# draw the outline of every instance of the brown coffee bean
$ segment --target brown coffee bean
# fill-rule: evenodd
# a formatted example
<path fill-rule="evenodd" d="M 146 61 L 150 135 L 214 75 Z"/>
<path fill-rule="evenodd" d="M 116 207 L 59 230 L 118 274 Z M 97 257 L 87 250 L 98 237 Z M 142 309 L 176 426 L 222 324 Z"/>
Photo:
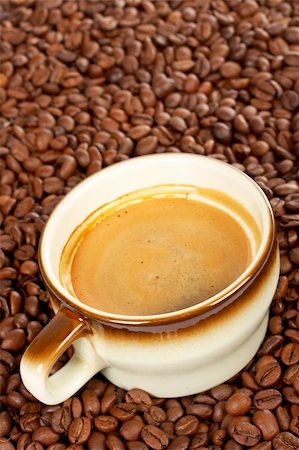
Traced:
<path fill-rule="evenodd" d="M 290 343 L 285 346 L 282 351 L 281 355 L 281 359 L 284 364 L 288 366 L 291 366 L 299 362 L 299 343 Z"/>
<path fill-rule="evenodd" d="M 224 450 L 243 450 L 243 447 L 239 444 L 231 439 L 232 440 L 229 440 L 226 444 L 224 448 Z"/>
<path fill-rule="evenodd" d="M 10 440 L 3 437 L 0 437 L 1 450 L 15 450 L 15 448 L 13 444 L 9 441 Z"/>
<path fill-rule="evenodd" d="M 153 425 L 145 425 L 141 432 L 141 436 L 144 441 L 150 448 L 158 450 L 169 447 L 168 446 L 169 440 L 166 434 L 157 427 Z"/>
<path fill-rule="evenodd" d="M 227 430 L 230 436 L 232 436 L 235 429 L 235 426 L 240 422 L 251 423 L 250 417 L 246 416 L 237 416 L 233 417 L 229 415 L 227 415 L 224 419 L 221 425 L 221 428 L 227 428 Z"/>
<path fill-rule="evenodd" d="M 53 413 L 51 417 L 51 426 L 53 430 L 57 433 L 66 433 L 71 422 L 71 415 L 68 408 L 60 408 L 53 412 Z"/>
<path fill-rule="evenodd" d="M 48 194 L 56 194 L 62 191 L 62 189 L 64 185 L 63 181 L 61 180 L 57 177 L 49 177 L 45 179 L 43 185 L 43 190 Z"/>
<path fill-rule="evenodd" d="M 5 317 L 0 324 L 0 338 L 2 339 L 10 332 L 15 328 L 14 323 L 14 318 L 12 317 Z"/>
<path fill-rule="evenodd" d="M 158 144 L 158 140 L 156 136 L 148 136 L 139 140 L 136 146 L 135 151 L 136 155 L 143 155 L 147 154 L 154 153 L 156 149 Z"/>
<path fill-rule="evenodd" d="M 232 387 L 233 386 L 231 386 L 227 384 L 221 384 L 211 389 L 211 394 L 217 401 L 221 401 L 226 400 L 232 395 L 234 391 Z"/>
<path fill-rule="evenodd" d="M 21 418 L 20 419 L 20 426 L 23 432 L 31 433 L 40 426 L 40 420 L 39 422 L 40 417 L 39 414 L 35 413 L 26 413 L 28 414 L 23 414 Z M 26 406 L 25 404 L 22 406 Z"/>
<path fill-rule="evenodd" d="M 296 413 L 296 417 L 293 418 L 290 423 L 290 430 L 294 435 L 299 436 L 299 419 L 298 410 Z"/>
<path fill-rule="evenodd" d="M 140 389 L 132 389 L 127 392 L 126 397 L 126 402 L 129 402 L 135 404 L 138 411 L 147 411 L 152 404 L 152 401 L 149 395 L 145 392 Z"/>
<path fill-rule="evenodd" d="M 62 443 L 56 443 L 51 445 L 46 449 L 49 450 L 66 450 L 66 445 Z"/>
<path fill-rule="evenodd" d="M 296 392 L 294 388 L 292 387 L 284 387 L 282 392 L 287 401 L 293 404 L 293 403 L 299 405 L 299 397 Z"/>
<path fill-rule="evenodd" d="M 288 368 L 285 372 L 283 378 L 283 382 L 287 385 L 292 385 L 296 377 L 298 377 L 299 373 L 299 365 L 296 364 Z"/>
<path fill-rule="evenodd" d="M 101 413 L 103 414 L 107 413 L 110 409 L 115 403 L 116 401 L 116 396 L 115 392 L 108 392 L 106 393 L 105 393 L 101 400 Z"/>
<path fill-rule="evenodd" d="M 210 418 L 213 412 L 213 409 L 211 405 L 201 404 L 192 404 L 194 405 L 189 405 L 186 409 L 186 413 L 188 414 L 197 416 L 203 419 L 207 419 Z"/>
<path fill-rule="evenodd" d="M 198 428 L 199 421 L 198 420 L 195 416 L 191 415 L 187 415 L 183 417 L 182 417 L 176 422 L 175 427 L 175 431 L 176 435 L 180 436 L 181 435 L 190 436 L 196 433 L 196 432 Z"/>
<path fill-rule="evenodd" d="M 282 95 L 281 100 L 281 102 L 284 108 L 288 110 L 295 110 L 299 103 L 299 97 L 297 93 L 297 92 L 290 90 L 289 91 L 285 91 Z"/>
<path fill-rule="evenodd" d="M 190 447 L 192 449 L 197 449 L 207 445 L 209 440 L 207 433 L 203 432 L 197 432 L 195 436 L 192 439 Z"/>
<path fill-rule="evenodd" d="M 93 390 L 96 394 L 98 398 L 101 398 L 105 391 L 105 383 L 101 380 L 96 379 L 92 379 L 87 383 L 86 388 L 89 389 Z"/>
<path fill-rule="evenodd" d="M 4 338 L 1 345 L 2 349 L 5 350 L 16 352 L 23 348 L 26 342 L 26 336 L 23 330 L 19 329 L 15 329 L 15 330 L 10 331 Z"/>
<path fill-rule="evenodd" d="M 97 431 L 93 431 L 90 436 L 87 442 L 87 446 L 88 450 L 106 450 L 106 436 L 102 433 Z"/>
<path fill-rule="evenodd" d="M 123 438 L 129 441 L 132 441 L 139 440 L 141 433 L 142 428 L 143 430 L 144 424 L 142 420 L 139 416 L 136 416 L 136 417 L 132 419 L 125 422 L 120 428 L 120 433 Z"/>
<path fill-rule="evenodd" d="M 274 415 L 271 411 L 267 410 L 263 410 L 259 411 L 256 411 L 253 415 L 252 419 L 254 424 L 261 430 L 262 434 L 262 438 L 267 441 L 271 440 L 278 434 L 280 430 L 279 425 Z"/>
<path fill-rule="evenodd" d="M 155 425 L 157 426 L 161 423 L 166 421 L 167 417 L 165 411 L 161 408 L 157 406 L 151 406 L 148 411 L 144 413 L 144 418 L 146 423 L 151 425 Z"/>
<path fill-rule="evenodd" d="M 133 403 L 130 402 L 126 403 L 119 403 L 116 405 L 111 407 L 109 411 L 112 416 L 116 418 L 122 422 L 125 422 L 129 420 L 133 419 L 136 413 L 136 405 Z"/>
<path fill-rule="evenodd" d="M 101 415 L 94 418 L 94 425 L 97 430 L 102 432 L 105 433 L 109 433 L 113 431 L 117 428 L 118 424 L 118 422 L 116 418 L 112 416 L 107 416 Z"/>
<path fill-rule="evenodd" d="M 91 421 L 89 418 L 85 417 L 78 417 L 71 422 L 69 427 L 68 430 L 68 437 L 69 441 L 73 444 L 82 444 L 86 442 L 89 438 L 91 433 Z"/>
<path fill-rule="evenodd" d="M 38 298 L 35 296 L 27 296 L 24 303 L 24 311 L 28 314 L 34 317 L 35 317 L 38 315 L 39 311 L 39 305 Z"/>
<path fill-rule="evenodd" d="M 282 432 L 277 435 L 273 440 L 273 448 L 276 450 L 291 450 L 295 449 L 299 447 L 299 438 L 295 437 L 292 433 L 286 432 Z"/>
<path fill-rule="evenodd" d="M 17 450 L 25 450 L 25 449 L 30 443 L 30 435 L 27 433 L 23 434 L 22 434 L 17 441 Z"/>
<path fill-rule="evenodd" d="M 223 64 L 222 65 L 220 69 L 221 73 L 224 78 L 237 78 L 240 74 L 241 70 L 241 66 L 237 63 L 233 62 L 227 62 Z"/>
<path fill-rule="evenodd" d="M 58 441 L 59 437 L 59 434 L 54 432 L 50 427 L 45 426 L 41 426 L 33 431 L 32 438 L 32 440 L 36 441 L 42 444 L 42 445 L 46 445 L 48 446 Z"/>
<path fill-rule="evenodd" d="M 277 362 L 274 362 L 267 364 L 264 366 L 259 370 L 257 370 L 256 376 L 256 380 L 260 386 L 265 387 L 271 387 L 275 385 L 281 377 L 281 372 L 282 374 L 281 368 Z"/>
<path fill-rule="evenodd" d="M 276 411 L 276 416 L 281 429 L 282 430 L 284 431 L 289 430 L 289 429 L 291 418 L 288 412 L 285 407 L 283 407 L 279 406 Z"/>
<path fill-rule="evenodd" d="M 159 98 L 163 98 L 175 90 L 175 81 L 172 79 L 163 74 L 158 74 L 153 81 L 153 88 L 154 92 Z"/>
<path fill-rule="evenodd" d="M 231 396 L 227 401 L 225 407 L 226 412 L 232 416 L 237 416 L 242 415 L 249 411 L 251 407 L 252 402 L 250 397 L 241 392 L 237 392 Z"/>
<path fill-rule="evenodd" d="M 261 443 L 256 445 L 250 448 L 252 448 L 252 450 L 272 450 L 272 446 L 271 442 L 263 442 Z"/>
<path fill-rule="evenodd" d="M 251 447 L 257 444 L 261 438 L 261 433 L 260 431 L 256 426 L 249 423 L 241 422 L 240 422 L 235 425 L 233 433 L 233 439 L 238 443 L 247 447 Z"/>
<path fill-rule="evenodd" d="M 228 125 L 225 124 L 220 122 L 218 122 L 214 125 L 213 130 L 213 134 L 216 139 L 220 142 L 224 144 L 228 144 L 231 140 L 231 131 Z"/>
<path fill-rule="evenodd" d="M 189 448 L 190 440 L 191 439 L 187 436 L 176 436 L 172 441 L 168 447 L 169 450 L 185 450 Z"/>
<path fill-rule="evenodd" d="M 128 135 L 129 137 L 135 140 L 138 140 L 145 137 L 146 136 L 150 133 L 151 129 L 149 126 L 145 125 L 139 125 L 134 127 L 129 130 Z"/>
<path fill-rule="evenodd" d="M 163 422 L 160 426 L 161 430 L 165 432 L 165 433 L 169 439 L 174 439 L 174 423 L 173 423 L 169 421 L 165 421 L 167 422 Z"/>
<path fill-rule="evenodd" d="M 265 389 L 267 390 L 262 390 L 255 394 L 255 395 L 253 399 L 254 406 L 258 409 L 265 409 L 272 410 L 277 408 L 282 402 L 282 396 L 280 392 L 278 390 L 274 389 Z"/>
<path fill-rule="evenodd" d="M 82 393 L 81 392 L 81 397 L 83 405 L 84 413 L 87 417 L 93 416 L 97 416 L 99 414 L 100 410 L 100 402 L 96 394 L 96 392 L 90 389 L 84 389 Z"/>
<path fill-rule="evenodd" d="M 11 429 L 12 424 L 10 415 L 9 414 L 7 411 L 3 411 L 1 412 L 0 413 L 0 438 L 7 436 L 8 436 L 9 433 Z"/>
<path fill-rule="evenodd" d="M 112 435 L 107 438 L 106 443 L 109 450 L 125 450 L 125 447 L 122 442 L 118 437 Z"/>
<path fill-rule="evenodd" d="M 34 441 L 31 441 L 29 445 L 26 448 L 26 450 L 44 450 L 44 448 L 42 444 L 38 442 Z"/>

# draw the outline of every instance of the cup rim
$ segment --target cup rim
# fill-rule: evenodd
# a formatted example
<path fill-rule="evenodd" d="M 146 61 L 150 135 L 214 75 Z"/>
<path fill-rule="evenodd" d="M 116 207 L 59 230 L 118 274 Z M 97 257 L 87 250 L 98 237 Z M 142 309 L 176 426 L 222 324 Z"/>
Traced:
<path fill-rule="evenodd" d="M 75 311 L 80 315 L 94 319 L 107 324 L 135 326 L 155 326 L 161 324 L 169 324 L 187 320 L 201 316 L 205 317 L 214 313 L 220 308 L 233 302 L 238 298 L 241 293 L 248 289 L 263 269 L 271 254 L 274 245 L 275 233 L 275 224 L 273 211 L 265 194 L 257 183 L 246 174 L 235 167 L 223 161 L 203 155 L 166 153 L 168 154 L 156 154 L 146 155 L 123 161 L 111 166 L 106 167 L 99 172 L 93 174 L 83 180 L 68 193 L 58 204 L 53 211 L 47 222 L 41 235 L 38 250 L 38 260 L 41 273 L 47 287 L 58 300 L 69 308 Z M 45 240 L 47 235 L 47 231 L 55 219 L 55 210 L 63 208 L 64 201 L 68 201 L 71 194 L 82 188 L 82 185 L 92 184 L 92 180 L 96 177 L 100 177 L 103 171 L 107 172 L 124 165 L 131 164 L 144 159 L 159 159 L 204 159 L 208 158 L 216 164 L 224 165 L 228 170 L 234 171 L 252 184 L 264 205 L 269 228 L 264 244 L 261 245 L 258 253 L 250 264 L 241 275 L 223 290 L 211 297 L 201 302 L 189 307 L 175 311 L 153 315 L 125 315 L 109 313 L 92 307 L 83 303 L 64 288 L 61 283 L 51 279 L 46 268 L 45 256 L 48 251 Z"/>

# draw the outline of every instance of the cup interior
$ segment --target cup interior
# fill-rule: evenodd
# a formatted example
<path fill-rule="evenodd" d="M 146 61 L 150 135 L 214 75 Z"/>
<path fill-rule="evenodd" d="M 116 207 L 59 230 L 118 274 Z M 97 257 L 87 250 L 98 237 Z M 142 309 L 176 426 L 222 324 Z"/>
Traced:
<path fill-rule="evenodd" d="M 227 195 L 241 204 L 247 211 L 259 232 L 260 237 L 256 246 L 253 236 L 254 232 L 246 223 L 242 223 L 252 243 L 253 253 L 252 261 L 238 279 L 218 294 L 188 309 L 201 309 L 208 305 L 215 304 L 226 295 L 236 290 L 257 271 L 269 252 L 272 244 L 274 231 L 274 219 L 268 200 L 256 183 L 243 173 L 227 163 L 203 156 L 188 154 L 161 154 L 144 156 L 125 161 L 105 169 L 89 177 L 73 189 L 58 205 L 50 217 L 44 230 L 40 244 L 39 255 L 41 270 L 46 282 L 51 290 L 61 299 L 77 309 L 93 316 L 100 315 L 112 320 L 119 318 L 118 315 L 104 313 L 84 304 L 77 298 L 65 289 L 59 278 L 59 267 L 62 252 L 72 232 L 94 211 L 102 205 L 110 202 L 127 193 L 159 185 L 168 184 L 188 185 L 217 190 Z M 242 222 L 241 217 L 236 216 L 237 221 Z M 170 316 L 175 313 L 165 313 L 164 316 Z M 120 316 L 125 320 L 127 316 Z M 137 321 L 139 316 L 134 316 Z M 130 316 L 130 320 L 135 319 Z"/>

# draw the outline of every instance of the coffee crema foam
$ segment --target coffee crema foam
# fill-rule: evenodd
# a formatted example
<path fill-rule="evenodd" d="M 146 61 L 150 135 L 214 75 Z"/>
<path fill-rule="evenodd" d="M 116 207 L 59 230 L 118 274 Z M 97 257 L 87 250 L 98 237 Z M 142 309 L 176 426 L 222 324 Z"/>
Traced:
<path fill-rule="evenodd" d="M 190 186 L 174 186 L 168 185 L 137 191 L 122 197 L 98 209 L 76 229 L 64 249 L 60 266 L 60 276 L 65 287 L 83 303 L 102 311 L 115 314 L 130 315 L 153 315 L 180 310 L 192 306 L 213 296 L 228 286 L 241 275 L 251 262 L 254 251 L 254 244 L 241 224 L 226 211 L 233 205 L 250 222 L 243 207 L 230 197 L 210 189 L 201 189 Z M 257 234 L 256 228 L 252 234 Z"/>

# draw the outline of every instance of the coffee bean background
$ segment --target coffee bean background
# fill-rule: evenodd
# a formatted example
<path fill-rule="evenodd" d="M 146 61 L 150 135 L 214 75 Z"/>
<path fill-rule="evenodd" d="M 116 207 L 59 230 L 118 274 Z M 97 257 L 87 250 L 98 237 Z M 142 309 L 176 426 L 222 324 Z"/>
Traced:
<path fill-rule="evenodd" d="M 0 402 L 0 450 L 103 450 L 187 449 L 210 450 L 294 450 L 299 448 L 299 315 L 298 311 L 299 257 L 298 233 L 299 215 L 298 163 L 299 151 L 299 2 L 295 0 L 101 0 L 1 0 L 0 5 L 1 36 L 0 43 L 0 292 Z M 126 392 L 109 383 L 99 374 L 72 398 L 57 406 L 46 406 L 37 401 L 23 386 L 19 373 L 20 359 L 26 347 L 47 323 L 53 315 L 37 263 L 37 248 L 41 232 L 55 205 L 81 180 L 109 165 L 140 155 L 165 152 L 184 152 L 204 155 L 226 161 L 244 171 L 257 182 L 269 198 L 276 218 L 281 257 L 281 276 L 273 302 L 267 335 L 257 354 L 244 370 L 226 383 L 201 394 L 175 399 L 157 399 L 137 389 Z M 70 349 L 52 369 L 57 371 L 71 354 Z"/>

